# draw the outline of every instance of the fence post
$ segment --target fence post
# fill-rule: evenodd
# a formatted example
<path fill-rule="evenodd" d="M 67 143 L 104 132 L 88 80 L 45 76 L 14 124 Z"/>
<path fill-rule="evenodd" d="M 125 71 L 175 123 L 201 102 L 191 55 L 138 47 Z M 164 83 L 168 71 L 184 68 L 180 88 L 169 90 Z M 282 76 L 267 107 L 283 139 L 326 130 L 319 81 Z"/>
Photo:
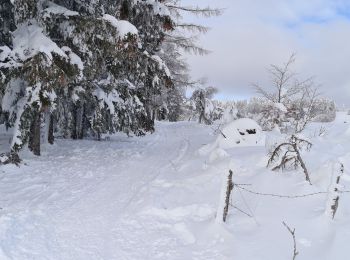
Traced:
<path fill-rule="evenodd" d="M 344 164 L 339 162 L 339 169 L 337 169 L 337 170 L 331 181 L 332 181 L 332 185 L 330 191 L 327 208 L 327 214 L 332 217 L 333 220 L 335 216 L 339 205 L 340 191 L 339 193 L 340 183 L 340 179 L 344 172 Z"/>
<path fill-rule="evenodd" d="M 223 181 L 223 185 L 222 185 L 220 198 L 219 205 L 216 218 L 216 222 L 226 222 L 230 204 L 230 198 L 234 185 L 232 180 L 233 174 L 232 170 L 229 170 L 229 173 L 226 175 L 225 173 L 225 177 Z"/>

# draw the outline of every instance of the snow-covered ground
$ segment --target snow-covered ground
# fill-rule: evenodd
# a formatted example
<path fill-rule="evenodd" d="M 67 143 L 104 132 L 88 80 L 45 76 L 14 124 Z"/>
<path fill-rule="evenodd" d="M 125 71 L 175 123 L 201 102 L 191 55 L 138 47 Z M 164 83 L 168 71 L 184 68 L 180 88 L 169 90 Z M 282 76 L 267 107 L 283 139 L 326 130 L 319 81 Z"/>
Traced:
<path fill-rule="evenodd" d="M 45 148 L 42 157 L 35 157 L 27 153 L 22 154 L 24 162 L 20 168 L 12 165 L 0 166 L 0 259 L 35 260 L 47 259 L 110 260 L 198 259 L 219 260 L 231 259 L 242 260 L 274 260 L 293 259 L 293 238 L 282 224 L 283 220 L 291 227 L 296 229 L 296 245 L 299 252 L 297 260 L 350 260 L 348 245 L 350 238 L 350 193 L 343 193 L 340 198 L 338 211 L 334 220 L 325 213 L 328 197 L 326 193 L 295 199 L 256 195 L 235 187 L 232 194 L 232 204 L 252 216 L 246 215 L 231 206 L 226 224 L 215 221 L 223 181 L 229 169 L 233 171 L 233 182 L 250 185 L 241 187 L 258 192 L 286 195 L 299 195 L 328 190 L 333 172 L 337 170 L 339 161 L 345 165 L 345 173 L 340 180 L 344 190 L 350 190 L 350 117 L 344 113 L 338 113 L 336 121 L 328 124 L 311 124 L 305 134 L 314 144 L 310 152 L 304 154 L 313 186 L 309 185 L 300 171 L 278 173 L 266 169 L 266 147 L 259 143 L 249 142 L 229 149 L 217 149 L 203 154 L 204 148 L 214 144 L 218 138 L 211 127 L 188 122 L 176 123 L 157 123 L 157 133 L 141 138 L 130 138 L 120 135 L 111 137 L 109 142 L 58 140 L 56 144 Z M 8 143 L 8 137 L 1 128 L 0 135 L 0 149 L 4 150 Z M 321 126 L 325 128 L 325 134 L 319 135 Z"/>

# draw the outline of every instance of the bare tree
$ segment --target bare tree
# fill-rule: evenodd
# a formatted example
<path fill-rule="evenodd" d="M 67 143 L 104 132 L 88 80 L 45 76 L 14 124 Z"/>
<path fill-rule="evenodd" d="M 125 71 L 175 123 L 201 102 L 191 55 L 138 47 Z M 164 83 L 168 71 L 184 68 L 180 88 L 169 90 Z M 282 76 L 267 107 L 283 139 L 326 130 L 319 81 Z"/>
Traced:
<path fill-rule="evenodd" d="M 294 52 L 285 64 L 281 66 L 275 65 L 274 64 L 270 65 L 269 74 L 270 72 L 273 87 L 274 91 L 270 92 L 262 87 L 258 84 L 253 84 L 253 86 L 256 90 L 256 92 L 268 100 L 274 103 L 284 103 L 288 100 L 294 95 L 300 92 L 300 87 L 302 83 L 296 79 L 296 73 L 291 70 L 291 66 L 295 63 L 296 58 L 296 54 Z"/>
<path fill-rule="evenodd" d="M 318 88 L 314 83 L 312 79 L 307 80 L 309 81 L 304 82 L 301 86 L 301 97 L 293 102 L 292 106 L 289 110 L 289 114 L 293 113 L 293 115 L 289 115 L 294 119 L 292 123 L 295 133 L 299 133 L 303 131 L 307 125 L 307 124 L 311 122 L 313 117 L 315 116 L 314 112 L 315 105 L 320 95 Z"/>
<path fill-rule="evenodd" d="M 308 141 L 296 136 L 297 135 L 292 135 L 287 141 L 280 144 L 275 147 L 270 154 L 267 166 L 268 167 L 276 162 L 278 164 L 272 168 L 273 171 L 281 169 L 283 170 L 287 168 L 294 167 L 296 170 L 300 166 L 303 170 L 306 180 L 311 184 L 311 182 L 308 171 L 304 162 L 301 156 L 301 151 L 305 146 L 308 151 L 313 144 Z"/>
<path fill-rule="evenodd" d="M 287 112 L 285 116 L 285 120 L 288 124 L 288 129 L 292 129 L 294 134 L 302 132 L 315 115 L 314 116 L 315 105 L 320 94 L 318 90 L 319 88 L 315 83 L 313 77 L 302 80 L 298 78 L 296 73 L 292 70 L 292 66 L 295 62 L 297 56 L 293 53 L 285 64 L 281 66 L 271 65 L 269 71 L 273 89 L 270 91 L 262 87 L 258 84 L 252 84 L 256 91 L 256 92 L 272 104 L 272 105 L 278 103 L 283 104 Z M 280 120 L 278 126 L 282 126 L 282 122 Z"/>

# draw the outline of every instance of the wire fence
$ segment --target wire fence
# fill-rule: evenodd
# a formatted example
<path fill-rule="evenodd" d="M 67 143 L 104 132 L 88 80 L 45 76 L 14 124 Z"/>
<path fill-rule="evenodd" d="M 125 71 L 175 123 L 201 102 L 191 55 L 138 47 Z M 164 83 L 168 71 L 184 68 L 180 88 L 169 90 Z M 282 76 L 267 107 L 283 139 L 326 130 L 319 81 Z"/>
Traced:
<path fill-rule="evenodd" d="M 241 185 L 241 184 L 234 183 L 234 187 L 236 187 L 239 189 L 252 194 L 261 196 L 265 196 L 281 198 L 295 199 L 302 198 L 319 195 L 323 194 L 327 194 L 330 192 L 326 191 L 322 191 L 304 194 L 296 195 L 289 195 L 277 194 L 260 192 L 254 191 L 243 186 L 248 186 L 248 184 Z M 350 193 L 350 190 L 345 190 L 343 191 L 339 190 L 339 193 Z"/>

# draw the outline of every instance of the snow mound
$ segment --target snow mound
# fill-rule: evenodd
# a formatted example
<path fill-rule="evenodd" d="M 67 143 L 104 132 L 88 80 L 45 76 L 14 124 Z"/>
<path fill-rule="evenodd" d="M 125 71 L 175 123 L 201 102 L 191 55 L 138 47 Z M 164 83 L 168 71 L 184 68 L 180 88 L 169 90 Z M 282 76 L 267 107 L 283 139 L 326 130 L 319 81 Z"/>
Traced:
<path fill-rule="evenodd" d="M 246 118 L 242 118 L 234 121 L 229 124 L 222 130 L 222 134 L 218 137 L 217 142 L 217 146 L 223 149 L 227 149 L 235 147 L 246 146 L 260 146 L 264 145 L 265 138 L 262 130 L 260 126 L 254 120 Z"/>
<path fill-rule="evenodd" d="M 215 142 L 204 146 L 197 151 L 199 155 L 209 155 L 209 162 L 213 163 L 212 162 L 228 157 L 228 155 L 225 150 L 236 147 L 263 146 L 265 145 L 265 135 L 262 130 L 258 123 L 251 119 L 246 118 L 242 118 L 234 121 L 225 126 L 220 133 Z"/>

